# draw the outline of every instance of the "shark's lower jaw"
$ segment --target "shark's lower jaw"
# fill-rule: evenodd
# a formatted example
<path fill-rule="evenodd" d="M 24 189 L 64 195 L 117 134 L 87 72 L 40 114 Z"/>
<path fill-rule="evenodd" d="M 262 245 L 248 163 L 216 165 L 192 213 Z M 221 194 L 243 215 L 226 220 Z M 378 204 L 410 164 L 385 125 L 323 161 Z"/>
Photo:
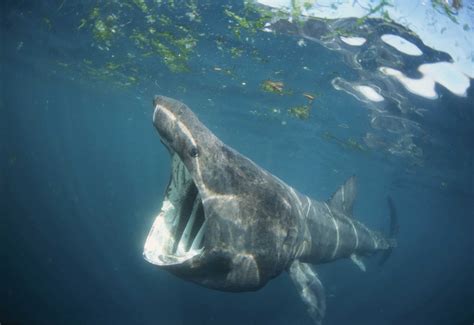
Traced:
<path fill-rule="evenodd" d="M 203 238 L 205 233 L 206 223 L 203 206 L 199 192 L 194 182 L 192 177 L 177 154 L 173 152 L 172 157 L 172 166 L 171 177 L 160 212 L 156 218 L 147 238 L 144 248 L 144 256 L 146 260 L 155 265 L 163 266 L 181 264 L 202 253 L 204 249 L 203 244 Z"/>

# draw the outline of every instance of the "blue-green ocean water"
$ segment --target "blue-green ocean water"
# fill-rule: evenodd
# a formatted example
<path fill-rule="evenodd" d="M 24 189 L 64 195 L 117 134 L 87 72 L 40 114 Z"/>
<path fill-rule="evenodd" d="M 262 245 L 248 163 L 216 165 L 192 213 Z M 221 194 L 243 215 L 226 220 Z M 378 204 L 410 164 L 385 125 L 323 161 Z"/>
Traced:
<path fill-rule="evenodd" d="M 423 109 L 423 114 L 404 114 L 394 111 L 390 114 L 416 124 L 411 139 L 417 150 L 395 155 L 389 144 L 373 147 L 365 141 L 367 133 L 378 132 L 385 143 L 396 143 L 404 131 L 372 130 L 368 106 L 330 84 L 335 75 L 354 80 L 356 73 L 339 54 L 313 42 L 298 47 L 298 36 L 285 33 L 270 34 L 244 30 L 237 36 L 226 10 L 245 15 L 241 2 L 202 2 L 197 5 L 200 21 L 189 19 L 180 2 L 160 6 L 153 23 L 136 2 L 56 1 L 3 1 L 1 5 L 0 182 L 0 324 L 312 324 L 287 274 L 282 274 L 260 291 L 236 294 L 212 291 L 177 278 L 146 262 L 142 257 L 144 240 L 159 209 L 170 171 L 168 154 L 152 124 L 152 98 L 156 93 L 185 101 L 212 131 L 230 145 L 305 194 L 324 201 L 351 175 L 357 175 L 359 188 L 354 215 L 369 227 L 386 231 L 388 225 L 386 199 L 389 194 L 396 204 L 400 226 L 398 246 L 384 266 L 378 266 L 375 259 L 367 261 L 368 270 L 364 274 L 348 260 L 316 267 L 326 288 L 328 310 L 323 324 L 471 324 L 474 320 L 474 214 L 474 153 L 474 94 L 471 87 L 466 97 L 456 97 L 440 86 L 436 90 L 442 95 L 436 100 L 426 100 L 404 92 L 411 105 Z M 164 43 L 193 34 L 196 42 L 184 60 L 179 55 L 170 59 L 137 41 L 141 34 L 151 38 L 150 27 L 156 26 Z M 281 95 L 262 91 L 263 80 L 282 80 L 289 93 Z M 287 110 L 293 106 L 311 105 L 310 118 L 298 119 Z M 116 31 L 97 35 L 98 17 Z M 310 105 L 302 93 L 313 93 L 316 98 Z M 172 66 L 169 61 L 185 65 L 184 71 Z M 426 60 L 443 57 L 439 52 Z"/>

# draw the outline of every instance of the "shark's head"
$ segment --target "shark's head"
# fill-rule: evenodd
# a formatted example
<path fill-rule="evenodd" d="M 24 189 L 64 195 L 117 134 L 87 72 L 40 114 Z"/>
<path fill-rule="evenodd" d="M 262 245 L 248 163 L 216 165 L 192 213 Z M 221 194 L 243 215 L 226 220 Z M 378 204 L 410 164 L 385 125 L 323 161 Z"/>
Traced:
<path fill-rule="evenodd" d="M 159 214 L 156 218 L 145 244 L 144 255 L 146 260 L 183 278 L 214 289 L 233 291 L 256 290 L 287 267 L 294 253 L 295 243 L 298 239 L 298 220 L 290 217 L 295 210 L 285 184 L 261 169 L 249 160 L 221 142 L 211 131 L 204 126 L 187 106 L 171 98 L 157 96 L 154 101 L 153 121 L 163 143 L 171 153 L 171 176 Z"/>

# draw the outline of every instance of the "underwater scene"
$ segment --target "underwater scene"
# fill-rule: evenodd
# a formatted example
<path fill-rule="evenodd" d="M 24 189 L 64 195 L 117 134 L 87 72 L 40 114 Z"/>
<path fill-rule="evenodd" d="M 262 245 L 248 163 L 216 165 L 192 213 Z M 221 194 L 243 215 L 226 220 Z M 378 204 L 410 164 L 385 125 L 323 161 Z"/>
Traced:
<path fill-rule="evenodd" d="M 0 324 L 282 324 L 366 325 L 394 324 L 474 324 L 474 2 L 468 0 L 218 0 L 2 0 L 0 15 L 0 117 Z"/>

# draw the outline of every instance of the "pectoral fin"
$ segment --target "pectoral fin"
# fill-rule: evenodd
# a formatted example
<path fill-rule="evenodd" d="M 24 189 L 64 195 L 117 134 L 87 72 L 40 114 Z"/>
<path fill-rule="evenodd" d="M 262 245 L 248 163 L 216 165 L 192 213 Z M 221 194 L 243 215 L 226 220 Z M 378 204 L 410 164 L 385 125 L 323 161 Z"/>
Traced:
<path fill-rule="evenodd" d="M 293 282 L 297 289 L 299 294 L 306 306 L 309 313 L 315 324 L 320 324 L 324 316 L 326 308 L 325 294 L 323 286 L 317 275 L 309 265 L 298 261 L 294 261 L 289 268 L 288 272 Z"/>

